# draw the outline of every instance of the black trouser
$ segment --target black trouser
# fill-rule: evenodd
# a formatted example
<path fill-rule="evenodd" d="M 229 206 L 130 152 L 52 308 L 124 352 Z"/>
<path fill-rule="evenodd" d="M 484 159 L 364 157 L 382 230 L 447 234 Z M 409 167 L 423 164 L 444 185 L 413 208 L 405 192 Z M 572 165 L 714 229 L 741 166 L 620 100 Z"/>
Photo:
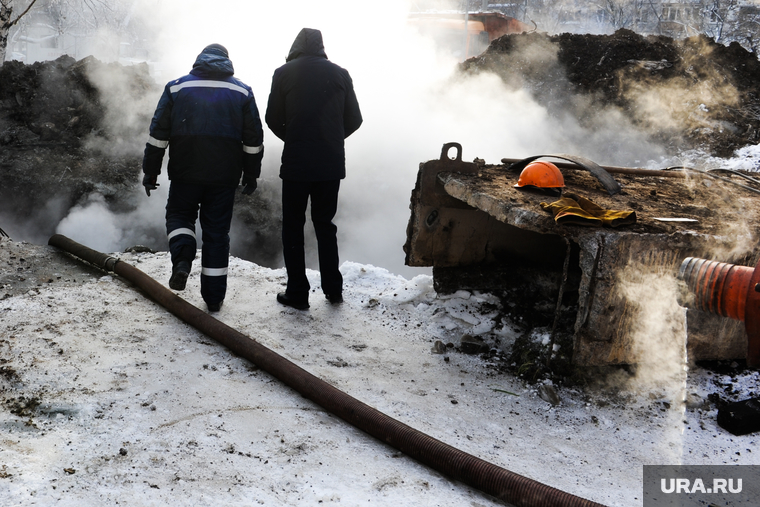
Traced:
<path fill-rule="evenodd" d="M 196 254 L 197 245 L 195 233 L 195 225 L 200 209 L 200 223 L 202 231 L 201 286 L 201 295 L 207 303 L 214 304 L 222 301 L 225 297 L 227 285 L 227 274 L 230 244 L 229 234 L 236 188 L 172 182 L 166 207 L 166 226 L 170 252 L 173 266 L 180 261 L 192 262 Z"/>
<path fill-rule="evenodd" d="M 311 199 L 311 217 L 314 227 L 318 244 L 318 255 L 322 289 L 325 294 L 338 294 L 342 292 L 342 276 L 339 270 L 339 261 L 337 239 L 337 226 L 331 222 L 336 213 L 340 180 L 309 182 L 283 180 L 282 190 L 283 222 L 282 238 L 283 244 L 283 254 L 288 277 L 286 293 L 296 299 L 308 298 L 309 284 L 306 274 L 304 244 L 304 228 L 306 220 L 305 214 L 309 198 Z"/>

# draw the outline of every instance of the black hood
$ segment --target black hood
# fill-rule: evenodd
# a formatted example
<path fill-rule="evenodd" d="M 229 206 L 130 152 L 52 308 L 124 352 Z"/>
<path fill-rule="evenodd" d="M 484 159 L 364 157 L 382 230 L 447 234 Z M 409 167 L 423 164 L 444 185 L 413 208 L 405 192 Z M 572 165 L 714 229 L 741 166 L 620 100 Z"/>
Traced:
<path fill-rule="evenodd" d="M 217 44 L 213 44 L 205 48 L 198 56 L 190 73 L 200 77 L 223 76 L 230 76 L 234 74 L 234 69 L 231 61 L 228 56 L 224 54 L 226 50 L 222 51 L 223 47 Z"/>
<path fill-rule="evenodd" d="M 315 56 L 327 58 L 324 48 L 321 31 L 315 29 L 303 28 L 296 37 L 285 62 L 288 62 L 302 55 Z"/>

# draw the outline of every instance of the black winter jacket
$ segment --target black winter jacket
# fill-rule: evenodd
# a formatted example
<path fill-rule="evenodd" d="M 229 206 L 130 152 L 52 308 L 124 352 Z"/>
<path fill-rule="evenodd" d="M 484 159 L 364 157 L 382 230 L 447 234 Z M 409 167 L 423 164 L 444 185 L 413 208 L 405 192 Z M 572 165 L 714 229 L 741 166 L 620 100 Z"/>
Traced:
<path fill-rule="evenodd" d="M 361 126 L 362 118 L 350 75 L 346 70 L 329 61 L 325 53 L 320 30 L 304 28 L 295 39 L 285 64 L 274 72 L 265 119 L 267 124 L 274 134 L 284 141 L 280 178 L 301 181 L 321 181 L 341 179 L 345 177 L 345 159 L 344 140 Z"/>
<path fill-rule="evenodd" d="M 171 181 L 213 185 L 238 186 L 243 171 L 247 179 L 259 178 L 263 151 L 263 129 L 254 97 L 250 87 L 234 77 L 232 62 L 225 56 L 207 48 L 198 57 L 190 73 L 167 84 L 161 97 L 150 126 L 150 136 L 144 152 L 143 167 L 144 174 L 155 175 L 160 174 L 162 161 L 167 145 L 169 149 L 168 176 Z"/>

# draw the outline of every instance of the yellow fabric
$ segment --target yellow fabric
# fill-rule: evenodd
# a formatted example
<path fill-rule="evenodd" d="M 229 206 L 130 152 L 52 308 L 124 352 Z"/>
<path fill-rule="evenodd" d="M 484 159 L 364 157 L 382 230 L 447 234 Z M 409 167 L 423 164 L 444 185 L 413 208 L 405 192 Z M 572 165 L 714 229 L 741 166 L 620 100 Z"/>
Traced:
<path fill-rule="evenodd" d="M 636 223 L 636 215 L 634 211 L 605 210 L 586 198 L 573 194 L 566 194 L 565 196 L 550 204 L 543 202 L 539 205 L 546 211 L 551 212 L 557 224 L 572 224 L 596 227 L 606 226 L 615 227 Z"/>

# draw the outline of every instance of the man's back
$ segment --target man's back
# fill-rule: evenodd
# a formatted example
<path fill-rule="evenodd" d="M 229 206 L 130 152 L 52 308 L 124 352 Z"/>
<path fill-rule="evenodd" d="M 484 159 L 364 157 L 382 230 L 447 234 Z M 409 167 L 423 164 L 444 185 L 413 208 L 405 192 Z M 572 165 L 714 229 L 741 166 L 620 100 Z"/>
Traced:
<path fill-rule="evenodd" d="M 248 154 L 258 150 L 262 144 L 263 134 L 256 104 L 250 87 L 233 76 L 234 70 L 231 62 L 227 56 L 207 48 L 197 58 L 190 73 L 168 83 L 160 100 L 150 127 L 151 138 L 165 142 L 169 149 L 168 175 L 171 180 L 202 184 L 214 184 L 234 187 L 238 185 L 242 170 L 254 178 L 259 177 L 259 171 L 249 169 L 258 163 L 260 167 L 260 156 L 254 161 Z M 146 173 L 159 173 L 163 152 L 152 150 L 148 154 Z"/>
<path fill-rule="evenodd" d="M 341 179 L 345 176 L 345 162 L 344 139 L 361 126 L 362 119 L 349 72 L 326 59 L 320 31 L 304 29 L 296 39 L 285 64 L 275 71 L 266 114 L 266 121 L 270 128 L 285 144 L 282 158 L 281 177 L 289 179 L 314 181 Z"/>

